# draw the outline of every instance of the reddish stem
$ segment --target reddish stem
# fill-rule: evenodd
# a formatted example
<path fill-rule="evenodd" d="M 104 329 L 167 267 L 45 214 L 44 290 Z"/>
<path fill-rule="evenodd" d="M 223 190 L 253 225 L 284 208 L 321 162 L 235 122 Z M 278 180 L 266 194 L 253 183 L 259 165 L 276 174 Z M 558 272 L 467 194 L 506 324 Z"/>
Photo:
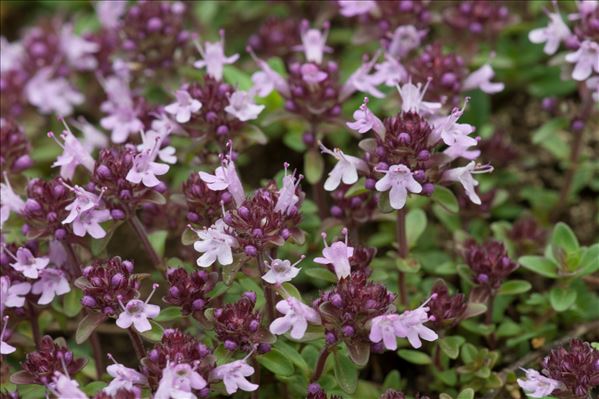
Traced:
<path fill-rule="evenodd" d="M 407 259 L 409 250 L 407 239 L 406 226 L 406 211 L 405 207 L 397 211 L 397 217 L 396 230 L 398 249 L 398 256 L 402 259 Z M 408 302 L 407 291 L 405 277 L 405 273 L 399 270 L 398 275 L 398 287 L 400 296 L 400 300 L 402 305 L 407 306 Z"/>

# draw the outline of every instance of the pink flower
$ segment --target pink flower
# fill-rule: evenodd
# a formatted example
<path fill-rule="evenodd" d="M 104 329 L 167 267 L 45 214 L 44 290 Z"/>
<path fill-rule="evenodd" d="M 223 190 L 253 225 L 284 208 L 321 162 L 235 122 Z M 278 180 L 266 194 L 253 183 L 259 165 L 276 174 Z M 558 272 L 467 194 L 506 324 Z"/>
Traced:
<path fill-rule="evenodd" d="M 491 65 L 485 64 L 480 68 L 473 72 L 468 76 L 466 78 L 463 83 L 463 91 L 472 90 L 478 88 L 484 92 L 490 94 L 501 92 L 505 86 L 503 83 L 495 83 L 491 82 L 495 74 Z"/>
<path fill-rule="evenodd" d="M 16 351 L 16 348 L 10 345 L 6 342 L 4 341 L 4 337 L 5 333 L 8 323 L 9 316 L 5 316 L 3 317 L 3 321 L 2 328 L 0 334 L 0 355 L 6 355 L 12 353 Z"/>
<path fill-rule="evenodd" d="M 251 95 L 244 91 L 236 91 L 230 96 L 228 105 L 223 109 L 228 113 L 232 115 L 241 121 L 255 120 L 265 107 L 264 105 L 256 105 Z"/>
<path fill-rule="evenodd" d="M 175 115 L 175 118 L 178 123 L 187 123 L 191 119 L 191 115 L 199 111 L 202 107 L 201 102 L 191 97 L 188 91 L 184 90 L 178 90 L 176 93 L 176 102 L 170 104 L 165 107 L 165 111 L 170 114 Z"/>
<path fill-rule="evenodd" d="M 294 267 L 302 261 L 305 257 L 303 254 L 298 261 L 293 264 L 288 260 L 276 259 L 272 259 L 270 263 L 264 262 L 269 269 L 262 277 L 262 279 L 271 284 L 279 286 L 285 282 L 289 282 L 299 274 L 300 270 L 301 269 Z"/>
<path fill-rule="evenodd" d="M 1 36 L 0 39 L 0 53 L 3 55 L 0 58 L 0 73 L 4 73 L 11 70 L 15 70 L 21 67 L 23 62 L 25 53 L 23 45 L 19 42 L 9 43 L 5 37 Z"/>
<path fill-rule="evenodd" d="M 458 144 L 453 145 L 448 147 L 442 152 L 447 158 L 447 163 L 458 158 L 464 158 L 470 160 L 477 159 L 480 155 L 480 150 L 476 149 L 470 149 L 470 147 L 466 147 Z"/>
<path fill-rule="evenodd" d="M 489 173 L 494 169 L 489 165 L 483 166 L 475 164 L 475 161 L 472 161 L 464 167 L 459 167 L 448 170 L 443 174 L 443 181 L 452 181 L 459 182 L 463 187 L 467 195 L 472 202 L 480 206 L 481 202 L 474 188 L 480 184 L 473 178 L 473 174 L 482 173 Z"/>
<path fill-rule="evenodd" d="M 356 157 L 344 154 L 340 149 L 336 148 L 332 151 L 327 148 L 320 142 L 321 152 L 334 156 L 337 161 L 337 163 L 328 176 L 329 176 L 325 182 L 324 187 L 326 191 L 333 191 L 339 186 L 342 181 L 345 184 L 352 184 L 358 181 L 358 169 L 366 173 L 368 169 L 367 164 L 361 159 Z"/>
<path fill-rule="evenodd" d="M 285 174 L 282 180 L 282 188 L 279 190 L 277 202 L 275 205 L 274 211 L 284 214 L 290 214 L 294 209 L 299 200 L 299 196 L 295 193 L 303 176 L 301 174 L 297 179 L 295 176 L 295 170 L 292 175 L 287 172 L 289 164 L 285 162 L 284 164 Z"/>
<path fill-rule="evenodd" d="M 572 73 L 572 78 L 578 81 L 583 81 L 589 78 L 593 71 L 599 74 L 599 43 L 589 40 L 584 40 L 576 52 L 566 55 L 566 61 L 576 64 Z"/>
<path fill-rule="evenodd" d="M 197 260 L 197 265 L 201 267 L 209 267 L 217 260 L 222 265 L 228 265 L 233 263 L 232 249 L 238 245 L 237 240 L 226 231 L 227 226 L 222 219 L 218 219 L 213 225 L 206 229 L 195 231 L 198 236 L 199 240 L 194 243 L 194 249 L 203 254 Z"/>
<path fill-rule="evenodd" d="M 387 53 L 383 62 L 375 65 L 376 72 L 372 76 L 372 80 L 375 85 L 384 84 L 390 87 L 394 87 L 408 78 L 408 74 L 405 68 L 399 61 L 389 54 Z"/>
<path fill-rule="evenodd" d="M 105 237 L 106 233 L 99 223 L 101 223 L 111 219 L 110 212 L 106 209 L 99 209 L 101 197 L 85 190 L 78 186 L 71 187 L 66 186 L 76 194 L 75 200 L 64 208 L 71 212 L 62 222 L 62 224 L 72 224 L 73 232 L 76 236 L 83 237 L 88 234 L 92 237 L 97 239 Z"/>
<path fill-rule="evenodd" d="M 192 393 L 192 390 L 200 390 L 207 386 L 207 382 L 193 367 L 186 363 L 172 363 L 168 362 L 162 373 L 162 377 L 159 383 L 158 389 L 153 397 L 155 399 L 195 399 L 196 395 Z"/>
<path fill-rule="evenodd" d="M 544 50 L 545 54 L 553 54 L 557 51 L 562 40 L 564 40 L 571 35 L 571 33 L 568 27 L 564 22 L 559 12 L 548 13 L 549 23 L 547 27 L 539 28 L 530 31 L 528 36 L 530 41 L 534 43 L 545 43 Z"/>
<path fill-rule="evenodd" d="M 315 263 L 324 264 L 332 264 L 338 279 L 346 278 L 350 275 L 351 268 L 349 260 L 353 255 L 354 251 L 353 247 L 348 246 L 348 232 L 346 228 L 341 231 L 345 236 L 345 242 L 339 241 L 332 243 L 330 247 L 328 245 L 326 241 L 326 233 L 322 233 L 323 240 L 325 248 L 322 250 L 323 257 L 316 257 L 314 260 Z"/>
<path fill-rule="evenodd" d="M 203 47 L 199 45 L 197 47 L 203 59 L 195 62 L 194 67 L 199 69 L 206 68 L 207 74 L 217 80 L 222 80 L 224 65 L 227 64 L 233 64 L 239 57 L 239 53 L 228 57 L 224 55 L 224 30 L 220 30 L 220 41 L 212 43 L 213 42 L 205 42 Z"/>
<path fill-rule="evenodd" d="M 369 338 L 372 342 L 377 343 L 382 341 L 386 349 L 391 350 L 397 350 L 397 339 L 400 335 L 400 331 L 398 327 L 399 315 L 397 314 L 388 314 L 375 317 L 371 321 L 371 326 Z"/>
<path fill-rule="evenodd" d="M 169 164 L 174 164 L 178 161 L 175 154 L 176 150 L 173 146 L 162 147 L 162 143 L 171 131 L 164 129 L 159 130 L 150 130 L 146 132 L 140 132 L 142 139 L 142 143 L 137 146 L 137 150 L 140 152 L 148 151 L 152 151 L 156 145 L 157 149 L 157 157 L 162 161 Z"/>
<path fill-rule="evenodd" d="M 430 319 L 427 313 L 429 308 L 425 306 L 430 300 L 434 298 L 437 294 L 433 294 L 430 298 L 425 301 L 421 306 L 413 310 L 407 310 L 399 315 L 396 325 L 399 337 L 408 339 L 409 343 L 416 349 L 422 347 L 421 339 L 431 342 L 438 339 L 438 335 L 433 330 L 423 325 Z"/>
<path fill-rule="evenodd" d="M 402 164 L 390 166 L 388 170 L 384 171 L 385 175 L 381 179 L 377 181 L 375 186 L 376 190 L 381 192 L 390 191 L 389 195 L 391 207 L 395 209 L 402 209 L 406 203 L 408 192 L 419 193 L 422 191 L 422 187 L 414 178 L 409 168 Z"/>
<path fill-rule="evenodd" d="M 78 119 L 70 121 L 76 128 L 80 130 L 83 135 L 82 141 L 82 145 L 85 150 L 90 153 L 97 148 L 105 148 L 108 144 L 108 140 L 107 136 L 93 125 L 87 121 L 84 117 L 80 116 Z"/>
<path fill-rule="evenodd" d="M 216 367 L 211 373 L 211 377 L 223 381 L 228 395 L 230 395 L 236 392 L 240 389 L 244 391 L 251 392 L 259 388 L 259 385 L 251 383 L 245 378 L 254 374 L 254 368 L 247 364 L 246 360 L 239 360 Z"/>
<path fill-rule="evenodd" d="M 160 306 L 151 304 L 148 303 L 159 285 L 155 283 L 151 292 L 145 302 L 138 299 L 132 299 L 125 305 L 123 305 L 119 298 L 119 302 L 123 310 L 119 315 L 116 321 L 117 326 L 124 329 L 130 328 L 132 324 L 136 330 L 141 333 L 146 331 L 150 331 L 152 327 L 148 319 L 154 318 L 158 316 L 160 312 Z"/>
<path fill-rule="evenodd" d="M 66 56 L 68 63 L 75 68 L 81 70 L 90 70 L 96 68 L 97 62 L 94 54 L 99 51 L 100 48 L 98 44 L 87 40 L 75 34 L 71 24 L 64 24 L 60 33 L 60 47 L 62 51 Z"/>
<path fill-rule="evenodd" d="M 119 20 L 126 10 L 127 4 L 127 0 L 103 0 L 96 2 L 96 13 L 101 24 L 105 28 L 110 30 L 118 28 L 119 24 Z"/>
<path fill-rule="evenodd" d="M 388 51 L 391 56 L 399 60 L 412 50 L 420 46 L 421 40 L 426 33 L 425 31 L 418 31 L 416 27 L 412 25 L 401 25 L 393 32 Z"/>
<path fill-rule="evenodd" d="M 35 295 L 41 295 L 37 303 L 40 305 L 46 305 L 52 302 L 56 296 L 67 294 L 71 289 L 65 274 L 62 270 L 54 268 L 45 268 L 40 274 L 40 278 L 32 285 L 31 293 Z"/>
<path fill-rule="evenodd" d="M 129 87 L 128 79 L 122 76 L 113 76 L 108 78 L 104 81 L 100 80 L 109 100 L 101 104 L 101 110 L 108 114 L 100 120 L 100 124 L 103 128 L 111 131 L 111 138 L 114 143 L 124 143 L 128 138 L 131 133 L 137 133 L 145 127 L 138 117 L 138 113 L 134 105 L 132 96 Z"/>
<path fill-rule="evenodd" d="M 155 162 L 157 156 L 160 148 L 161 139 L 155 136 L 153 147 L 144 149 L 134 157 L 133 165 L 126 176 L 126 180 L 132 183 L 139 184 L 140 182 L 147 187 L 151 188 L 156 186 L 161 183 L 156 176 L 160 176 L 166 174 L 170 169 L 169 165 Z"/>
<path fill-rule="evenodd" d="M 518 385 L 524 390 L 527 396 L 534 398 L 542 398 L 550 395 L 553 391 L 561 386 L 561 382 L 544 376 L 534 369 L 526 369 L 520 368 L 527 374 L 525 379 L 518 378 L 517 381 Z"/>
<path fill-rule="evenodd" d="M 380 75 L 370 73 L 378 58 L 381 52 L 377 52 L 370 61 L 365 62 L 350 76 L 342 87 L 339 96 L 342 101 L 347 98 L 356 91 L 360 91 L 371 95 L 377 98 L 384 98 L 385 96 L 376 86 L 381 83 L 381 79 Z"/>
<path fill-rule="evenodd" d="M 372 0 L 338 0 L 339 5 L 341 14 L 346 17 L 352 17 L 369 13 L 377 10 L 376 1 Z"/>
<path fill-rule="evenodd" d="M 0 276 L 0 314 L 3 314 L 5 307 L 14 308 L 19 308 L 23 307 L 25 300 L 25 296 L 31 291 L 31 284 L 26 282 L 22 282 L 14 284 L 11 284 L 10 278 L 6 276 Z"/>
<path fill-rule="evenodd" d="M 57 398 L 80 399 L 88 399 L 87 395 L 80 390 L 78 382 L 69 378 L 68 376 L 57 371 L 56 371 L 51 383 L 47 385 L 49 389 Z"/>
<path fill-rule="evenodd" d="M 234 163 L 228 159 L 224 158 L 221 166 L 217 168 L 214 175 L 204 172 L 199 172 L 200 177 L 207 185 L 210 190 L 215 191 L 219 191 L 227 189 L 234 199 L 237 206 L 240 206 L 245 200 L 245 193 L 241 182 L 237 174 Z"/>
<path fill-rule="evenodd" d="M 46 67 L 41 69 L 30 79 L 25 87 L 25 95 L 30 104 L 38 108 L 39 112 L 46 114 L 56 114 L 60 116 L 66 116 L 71 114 L 74 110 L 74 106 L 82 104 L 84 100 L 84 96 L 73 88 L 66 78 L 61 77 L 53 78 L 54 72 L 51 67 Z"/>
<path fill-rule="evenodd" d="M 257 72 L 251 77 L 254 84 L 254 86 L 251 91 L 261 97 L 267 96 L 275 88 L 282 96 L 289 96 L 290 92 L 287 82 L 282 76 L 275 71 L 263 60 L 257 57 L 255 53 L 251 47 L 247 47 L 246 49 L 261 69 L 261 72 Z"/>
<path fill-rule="evenodd" d="M 308 326 L 308 322 L 318 325 L 322 324 L 319 313 L 299 300 L 291 296 L 286 299 L 279 301 L 276 305 L 276 309 L 285 316 L 273 320 L 270 326 L 270 332 L 276 335 L 282 335 L 291 329 L 290 336 L 298 341 L 304 336 Z"/>
<path fill-rule="evenodd" d="M 267 73 L 263 71 L 258 71 L 253 74 L 251 78 L 253 85 L 250 92 L 255 95 L 259 97 L 265 97 L 269 95 L 275 88 L 274 83 Z"/>
<path fill-rule="evenodd" d="M 381 137 L 384 138 L 385 132 L 385 128 L 383 122 L 375 115 L 369 110 L 367 106 L 368 102 L 368 97 L 365 97 L 363 103 L 358 110 L 353 113 L 354 122 L 348 122 L 346 125 L 351 129 L 356 131 L 361 134 L 367 133 L 368 131 L 373 130 Z"/>
<path fill-rule="evenodd" d="M 424 96 L 428 87 L 429 82 L 421 89 L 422 85 L 419 83 L 415 85 L 409 82 L 401 86 L 396 86 L 402 99 L 402 112 L 414 112 L 426 115 L 432 115 L 441 109 L 441 103 L 423 101 Z"/>
<path fill-rule="evenodd" d="M 11 211 L 18 214 L 22 213 L 24 209 L 25 203 L 13 190 L 8 179 L 6 173 L 4 176 L 4 183 L 0 183 L 0 229 L 8 219 Z"/>
<path fill-rule="evenodd" d="M 15 262 L 11 263 L 11 267 L 22 274 L 27 278 L 36 279 L 39 277 L 39 272 L 46 268 L 49 263 L 49 258 L 45 257 L 34 257 L 30 250 L 25 247 L 19 247 L 16 252 L 16 256 L 12 255 L 7 248 L 3 249 L 14 258 Z"/>
<path fill-rule="evenodd" d="M 475 138 L 468 136 L 475 131 L 475 127 L 469 124 L 456 123 L 463 114 L 466 104 L 463 105 L 465 106 L 461 109 L 456 108 L 452 110 L 451 114 L 445 117 L 436 118 L 433 123 L 433 132 L 429 139 L 429 144 L 434 144 L 439 138 L 443 140 L 443 142 L 449 146 L 457 145 L 466 148 L 477 145 L 479 143 Z"/>
<path fill-rule="evenodd" d="M 126 367 L 123 365 L 116 362 L 112 355 L 108 354 L 114 363 L 106 368 L 107 372 L 113 379 L 102 391 L 109 395 L 115 395 L 120 389 L 131 390 L 133 389 L 135 385 L 147 385 L 147 380 L 146 376 L 133 369 Z"/>
<path fill-rule="evenodd" d="M 588 87 L 592 92 L 592 97 L 594 101 L 594 102 L 599 103 L 599 76 L 594 76 L 590 78 L 586 81 L 587 88 Z"/>
<path fill-rule="evenodd" d="M 305 63 L 300 67 L 300 71 L 302 75 L 302 79 L 309 84 L 317 84 L 327 79 L 328 75 L 326 72 L 320 70 L 315 64 L 311 63 Z"/>
<path fill-rule="evenodd" d="M 77 166 L 81 165 L 85 167 L 88 171 L 93 172 L 95 161 L 89 152 L 85 149 L 81 143 L 72 133 L 68 128 L 61 134 L 64 144 L 60 142 L 52 132 L 48 132 L 48 136 L 54 139 L 59 146 L 63 148 L 63 153 L 58 156 L 52 167 L 56 167 L 60 166 L 60 174 L 63 179 L 67 179 L 69 180 L 73 178 Z"/>
<path fill-rule="evenodd" d="M 310 29 L 308 21 L 304 20 L 301 24 L 300 32 L 302 44 L 293 48 L 297 51 L 303 51 L 308 62 L 314 62 L 318 64 L 322 63 L 323 57 L 325 51 L 330 52 L 331 50 L 326 44 L 329 28 L 329 24 L 325 22 L 322 33 L 319 29 Z"/>

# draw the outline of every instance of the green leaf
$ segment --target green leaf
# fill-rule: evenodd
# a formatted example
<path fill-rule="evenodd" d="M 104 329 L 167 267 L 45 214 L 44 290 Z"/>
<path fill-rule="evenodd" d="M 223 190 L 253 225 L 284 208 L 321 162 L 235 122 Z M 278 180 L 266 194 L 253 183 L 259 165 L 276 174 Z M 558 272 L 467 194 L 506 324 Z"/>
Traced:
<path fill-rule="evenodd" d="M 467 388 L 460 392 L 456 398 L 457 399 L 473 399 L 474 397 L 474 390 L 471 388 Z"/>
<path fill-rule="evenodd" d="M 436 185 L 432 197 L 433 201 L 434 201 L 443 207 L 443 208 L 452 213 L 457 213 L 459 209 L 459 205 L 457 199 L 451 190 L 443 186 Z"/>
<path fill-rule="evenodd" d="M 149 320 L 152 327 L 151 330 L 140 333 L 141 336 L 147 340 L 151 342 L 158 342 L 160 341 L 162 337 L 164 332 L 163 328 L 160 324 L 153 320 Z"/>
<path fill-rule="evenodd" d="M 297 288 L 289 282 L 285 282 L 282 286 L 283 289 L 279 291 L 280 295 L 285 298 L 289 297 L 289 296 L 302 300 L 302 298 L 301 294 Z"/>
<path fill-rule="evenodd" d="M 304 160 L 304 172 L 308 183 L 313 184 L 318 183 L 321 179 L 324 169 L 324 161 L 320 153 L 317 149 L 313 148 L 308 151 L 305 155 Z"/>
<path fill-rule="evenodd" d="M 369 192 L 369 190 L 365 188 L 365 183 L 366 179 L 362 176 L 360 179 L 349 188 L 345 194 L 344 198 L 349 198 Z"/>
<path fill-rule="evenodd" d="M 464 338 L 460 336 L 449 336 L 443 338 L 439 340 L 439 344 L 441 349 L 449 358 L 453 359 L 457 359 L 461 345 L 465 342 Z"/>
<path fill-rule="evenodd" d="M 594 273 L 599 270 L 599 244 L 594 245 L 584 250 L 580 260 L 579 266 L 579 275 L 583 276 Z"/>
<path fill-rule="evenodd" d="M 63 311 L 66 316 L 71 318 L 74 317 L 80 313 L 82 307 L 81 305 L 82 291 L 77 289 L 71 289 L 71 291 L 64 295 L 63 300 Z"/>
<path fill-rule="evenodd" d="M 410 247 L 414 247 L 417 241 L 424 231 L 426 227 L 427 223 L 427 218 L 425 212 L 421 209 L 414 209 L 409 211 L 406 217 L 406 230 L 408 243 Z"/>
<path fill-rule="evenodd" d="M 408 273 L 416 273 L 420 270 L 421 266 L 420 262 L 417 260 L 413 258 L 409 258 L 405 259 L 401 258 L 397 257 L 399 258 L 396 258 L 396 265 L 397 269 L 403 272 Z"/>
<path fill-rule="evenodd" d="M 94 396 L 102 389 L 107 386 L 107 383 L 103 381 L 94 381 L 82 387 L 82 391 L 87 395 L 90 396 Z"/>
<path fill-rule="evenodd" d="M 500 288 L 498 294 L 501 295 L 514 295 L 523 293 L 528 291 L 533 287 L 528 281 L 522 280 L 511 280 L 503 283 Z"/>
<path fill-rule="evenodd" d="M 274 346 L 276 350 L 277 350 L 289 360 L 294 364 L 301 369 L 306 372 L 310 371 L 310 368 L 308 364 L 298 351 L 298 350 L 291 345 L 282 340 L 278 340 Z"/>
<path fill-rule="evenodd" d="M 83 318 L 79 323 L 76 333 L 76 343 L 81 344 L 87 340 L 87 339 L 99 325 L 107 319 L 105 315 L 101 313 L 90 313 Z"/>
<path fill-rule="evenodd" d="M 152 233 L 148 235 L 148 239 L 156 252 L 161 258 L 164 254 L 165 245 L 168 234 L 168 232 L 164 230 L 159 230 Z"/>
<path fill-rule="evenodd" d="M 246 91 L 252 87 L 252 83 L 251 78 L 247 73 L 232 65 L 225 65 L 223 70 L 223 74 L 224 80 L 232 85 L 237 87 L 241 90 L 245 90 Z"/>
<path fill-rule="evenodd" d="M 406 360 L 411 363 L 421 365 L 427 365 L 432 363 L 430 356 L 423 352 L 407 349 L 401 349 L 396 353 L 402 358 Z"/>
<path fill-rule="evenodd" d="M 351 394 L 355 392 L 358 384 L 358 370 L 349 358 L 337 351 L 334 354 L 335 365 L 334 363 L 334 371 L 335 377 L 340 388 L 346 393 Z"/>
<path fill-rule="evenodd" d="M 163 322 L 175 320 L 180 319 L 182 316 L 181 308 L 176 306 L 171 306 L 173 307 L 168 307 L 161 310 L 160 313 L 154 320 L 158 322 Z"/>
<path fill-rule="evenodd" d="M 313 267 L 309 267 L 303 268 L 303 273 L 308 276 L 315 279 L 327 282 L 336 283 L 337 281 L 336 275 L 324 267 L 318 266 Z"/>
<path fill-rule="evenodd" d="M 18 397 L 25 399 L 37 399 L 46 397 L 46 387 L 42 385 L 32 384 L 26 385 L 19 385 L 18 390 L 20 396 Z"/>
<path fill-rule="evenodd" d="M 274 348 L 267 353 L 256 357 L 257 361 L 266 368 L 273 373 L 278 376 L 289 376 L 293 375 L 294 371 L 294 367 L 289 358 L 282 353 L 278 349 Z"/>
<path fill-rule="evenodd" d="M 570 289 L 558 287 L 553 287 L 550 292 L 550 297 L 549 295 L 551 306 L 558 312 L 562 312 L 568 309 L 575 303 L 577 296 L 577 291 Z"/>
<path fill-rule="evenodd" d="M 554 228 L 551 240 L 551 244 L 556 247 L 559 247 L 563 249 L 568 253 L 572 253 L 578 251 L 580 247 L 577 239 L 574 233 L 569 226 L 564 223 L 560 222 Z"/>
<path fill-rule="evenodd" d="M 553 278 L 558 278 L 558 265 L 551 260 L 538 256 L 524 256 L 518 259 L 518 261 L 523 267 L 536 273 L 546 277 Z"/>

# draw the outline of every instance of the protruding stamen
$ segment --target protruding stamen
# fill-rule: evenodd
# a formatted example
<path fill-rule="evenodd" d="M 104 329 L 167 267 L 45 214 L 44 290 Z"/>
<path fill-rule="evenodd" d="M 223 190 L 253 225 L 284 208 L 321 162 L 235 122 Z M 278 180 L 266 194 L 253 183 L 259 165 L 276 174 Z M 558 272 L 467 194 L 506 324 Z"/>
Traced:
<path fill-rule="evenodd" d="M 154 294 L 156 290 L 159 286 L 159 284 L 158 283 L 154 283 L 152 286 L 152 290 L 145 302 L 145 304 L 148 304 L 150 300 Z"/>
<path fill-rule="evenodd" d="M 291 265 L 291 267 L 294 267 L 304 260 L 306 257 L 306 256 L 302 254 L 300 257 L 300 259 L 296 261 L 296 262 Z"/>

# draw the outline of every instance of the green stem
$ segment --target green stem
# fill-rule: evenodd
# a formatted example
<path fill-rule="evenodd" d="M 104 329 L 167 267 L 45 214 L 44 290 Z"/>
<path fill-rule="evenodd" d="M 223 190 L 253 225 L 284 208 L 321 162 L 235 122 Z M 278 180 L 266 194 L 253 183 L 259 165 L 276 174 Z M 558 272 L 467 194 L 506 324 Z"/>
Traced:
<path fill-rule="evenodd" d="M 144 226 L 135 213 L 131 212 L 131 215 L 128 221 L 131 227 L 132 227 L 143 246 L 145 251 L 150 258 L 156 269 L 162 272 L 163 268 L 162 259 L 154 249 L 150 242 L 146 231 Z"/>

